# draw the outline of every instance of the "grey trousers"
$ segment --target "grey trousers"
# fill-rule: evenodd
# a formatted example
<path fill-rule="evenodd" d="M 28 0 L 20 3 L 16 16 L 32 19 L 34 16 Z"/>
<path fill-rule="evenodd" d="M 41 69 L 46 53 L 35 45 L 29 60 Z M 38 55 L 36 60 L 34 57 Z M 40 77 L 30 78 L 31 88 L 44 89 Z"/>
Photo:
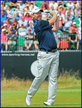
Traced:
<path fill-rule="evenodd" d="M 48 54 L 45 52 L 39 51 L 37 56 L 38 64 L 37 69 L 38 67 L 38 74 L 34 79 L 30 88 L 27 93 L 27 97 L 32 98 L 39 88 L 40 86 L 47 76 L 48 74 L 49 79 L 48 94 L 48 101 L 54 102 L 56 97 L 57 85 L 57 74 L 59 63 L 59 53 L 57 50 L 55 53 L 49 52 Z"/>

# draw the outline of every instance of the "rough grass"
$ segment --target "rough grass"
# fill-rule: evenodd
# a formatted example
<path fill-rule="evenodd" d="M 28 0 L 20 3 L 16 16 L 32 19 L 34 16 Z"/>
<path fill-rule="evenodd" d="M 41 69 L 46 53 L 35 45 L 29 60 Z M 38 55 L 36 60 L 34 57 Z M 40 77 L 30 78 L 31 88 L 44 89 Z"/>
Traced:
<path fill-rule="evenodd" d="M 1 81 L 1 90 L 15 90 L 13 89 L 18 90 L 27 90 L 30 86 L 32 82 L 31 80 L 22 80 L 17 78 L 13 78 L 9 80 L 10 79 L 3 78 Z M 57 80 L 58 85 L 56 86 L 59 88 L 66 88 L 77 87 L 81 87 L 81 79 L 76 79 L 75 76 L 70 76 L 62 75 L 64 76 L 60 75 Z M 48 87 L 48 81 L 44 81 L 40 87 L 40 89 L 47 89 Z"/>

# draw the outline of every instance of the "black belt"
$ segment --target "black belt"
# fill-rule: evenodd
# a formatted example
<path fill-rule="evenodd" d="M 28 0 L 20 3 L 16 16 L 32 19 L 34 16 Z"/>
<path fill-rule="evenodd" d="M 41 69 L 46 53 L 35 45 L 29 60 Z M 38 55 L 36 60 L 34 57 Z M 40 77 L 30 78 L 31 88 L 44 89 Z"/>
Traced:
<path fill-rule="evenodd" d="M 43 48 L 41 48 L 40 51 L 45 51 L 46 53 L 51 52 L 53 53 L 57 51 L 57 49 L 47 50 Z"/>

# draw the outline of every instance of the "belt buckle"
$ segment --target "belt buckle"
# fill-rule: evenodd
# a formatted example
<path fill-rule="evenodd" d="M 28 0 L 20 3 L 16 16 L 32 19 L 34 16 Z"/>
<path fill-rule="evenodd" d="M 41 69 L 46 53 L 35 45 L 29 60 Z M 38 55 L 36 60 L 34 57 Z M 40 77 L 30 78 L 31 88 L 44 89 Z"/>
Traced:
<path fill-rule="evenodd" d="M 54 49 L 53 51 L 52 49 L 52 52 L 56 52 L 57 50 L 58 49 Z"/>

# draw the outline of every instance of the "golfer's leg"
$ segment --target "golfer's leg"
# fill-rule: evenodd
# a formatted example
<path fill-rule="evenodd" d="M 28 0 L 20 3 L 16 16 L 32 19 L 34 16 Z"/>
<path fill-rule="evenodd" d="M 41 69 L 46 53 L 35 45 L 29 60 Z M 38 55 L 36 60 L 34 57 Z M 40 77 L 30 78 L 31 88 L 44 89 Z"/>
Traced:
<path fill-rule="evenodd" d="M 59 52 L 55 52 L 57 53 L 54 53 L 53 57 L 54 55 L 54 58 L 50 68 L 49 77 L 49 81 L 48 94 L 48 101 L 51 101 L 49 102 L 54 103 L 56 97 L 57 85 L 57 74 L 59 63 Z"/>
<path fill-rule="evenodd" d="M 37 90 L 37 91 L 40 86 L 48 74 L 48 72 L 50 67 L 50 62 L 51 62 L 51 60 L 47 59 L 47 56 L 45 55 L 45 56 L 44 55 L 43 56 L 41 55 L 38 61 L 38 76 L 37 77 L 35 77 L 35 79 L 33 80 L 32 84 L 29 90 L 29 89 L 27 94 L 31 99 L 34 94 L 36 93 Z M 43 57 L 44 56 L 44 57 Z"/>

